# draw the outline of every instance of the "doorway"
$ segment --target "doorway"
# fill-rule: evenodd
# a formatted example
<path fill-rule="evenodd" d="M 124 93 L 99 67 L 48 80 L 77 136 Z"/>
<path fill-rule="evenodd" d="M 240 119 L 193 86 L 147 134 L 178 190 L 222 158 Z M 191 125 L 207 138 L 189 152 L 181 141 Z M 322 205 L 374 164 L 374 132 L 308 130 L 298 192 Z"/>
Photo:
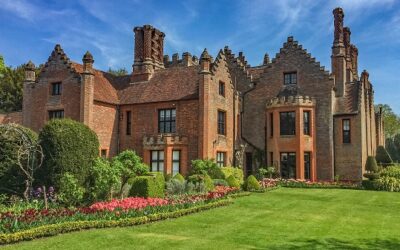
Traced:
<path fill-rule="evenodd" d="M 296 153 L 292 152 L 284 152 L 286 153 L 281 153 L 280 162 L 281 177 L 285 179 L 296 179 Z"/>

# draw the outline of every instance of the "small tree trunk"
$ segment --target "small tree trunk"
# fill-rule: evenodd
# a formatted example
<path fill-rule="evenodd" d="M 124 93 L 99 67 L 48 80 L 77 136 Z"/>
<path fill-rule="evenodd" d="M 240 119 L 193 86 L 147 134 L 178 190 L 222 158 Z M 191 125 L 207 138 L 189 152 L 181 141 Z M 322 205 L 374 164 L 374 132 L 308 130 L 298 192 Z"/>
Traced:
<path fill-rule="evenodd" d="M 46 191 L 46 187 L 45 186 L 41 187 L 43 188 L 43 194 L 45 206 L 46 211 L 48 208 L 48 204 Z"/>
<path fill-rule="evenodd" d="M 27 203 L 29 200 L 29 191 L 30 185 L 28 180 L 25 180 L 25 186 L 26 186 L 25 190 L 23 194 L 26 201 Z"/>

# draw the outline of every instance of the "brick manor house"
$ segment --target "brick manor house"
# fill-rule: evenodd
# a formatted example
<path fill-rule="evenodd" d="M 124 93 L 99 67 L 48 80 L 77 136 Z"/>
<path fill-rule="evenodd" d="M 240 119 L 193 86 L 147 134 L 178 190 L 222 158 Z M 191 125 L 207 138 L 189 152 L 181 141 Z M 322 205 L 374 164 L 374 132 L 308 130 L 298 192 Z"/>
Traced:
<path fill-rule="evenodd" d="M 334 35 L 331 59 L 331 74 L 290 36 L 272 61 L 266 53 L 262 65 L 253 67 L 248 64 L 242 52 L 235 56 L 228 47 L 221 49 L 215 59 L 205 49 L 199 58 L 185 51 L 180 59 L 178 54 L 172 55 L 172 59 L 163 54 L 164 33 L 149 25 L 134 28 L 134 60 L 132 73 L 124 76 L 117 76 L 95 69 L 93 56 L 88 52 L 83 56 L 82 64 L 70 61 L 60 45 L 56 45 L 39 76 L 35 77 L 35 67 L 30 61 L 26 66 L 23 94 L 23 109 L 20 115 L 20 123 L 36 131 L 40 130 L 49 119 L 67 117 L 84 123 L 97 133 L 101 145 L 100 151 L 102 156 L 111 157 L 126 149 L 134 149 L 154 171 L 188 174 L 191 160 L 201 158 L 214 158 L 219 165 L 242 165 L 247 173 L 254 172 L 258 166 L 275 165 L 283 178 L 330 180 L 338 175 L 341 179 L 361 180 L 367 156 L 374 155 L 377 145 L 384 145 L 382 114 L 374 112 L 374 91 L 367 71 L 358 72 L 358 49 L 350 40 L 350 29 L 343 26 L 344 13 L 340 7 L 333 11 L 334 19 Z M 18 119 L 18 113 L 0 117 L 5 123 Z"/>

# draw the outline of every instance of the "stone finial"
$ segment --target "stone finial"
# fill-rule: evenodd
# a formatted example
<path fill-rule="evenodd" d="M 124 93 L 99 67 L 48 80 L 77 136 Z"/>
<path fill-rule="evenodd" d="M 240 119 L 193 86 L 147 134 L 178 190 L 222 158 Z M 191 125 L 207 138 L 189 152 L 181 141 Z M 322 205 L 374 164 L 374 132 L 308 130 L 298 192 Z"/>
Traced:
<path fill-rule="evenodd" d="M 263 61 L 263 65 L 266 65 L 270 63 L 270 59 L 268 53 L 265 53 Z"/>
<path fill-rule="evenodd" d="M 54 51 L 59 52 L 63 51 L 62 50 L 61 45 L 60 44 L 56 44 L 54 50 Z"/>
<path fill-rule="evenodd" d="M 293 42 L 294 40 L 293 36 L 289 36 L 288 38 L 287 36 L 287 42 Z"/>
<path fill-rule="evenodd" d="M 86 72 L 92 70 L 94 61 L 93 58 L 92 54 L 88 51 L 84 54 L 84 55 L 82 59 L 83 65 L 83 70 Z"/>
<path fill-rule="evenodd" d="M 25 81 L 34 82 L 35 80 L 35 66 L 32 61 L 29 61 L 25 66 L 24 68 L 25 72 Z"/>
<path fill-rule="evenodd" d="M 88 51 L 84 54 L 82 61 L 84 62 L 82 63 L 94 63 L 93 57 L 91 53 Z"/>
<path fill-rule="evenodd" d="M 344 14 L 343 9 L 338 7 L 333 10 L 334 20 L 334 45 L 343 45 L 343 24 Z"/>
<path fill-rule="evenodd" d="M 208 53 L 207 49 L 204 49 L 204 50 L 201 55 L 200 59 L 201 73 L 209 73 L 210 71 L 211 57 Z"/>

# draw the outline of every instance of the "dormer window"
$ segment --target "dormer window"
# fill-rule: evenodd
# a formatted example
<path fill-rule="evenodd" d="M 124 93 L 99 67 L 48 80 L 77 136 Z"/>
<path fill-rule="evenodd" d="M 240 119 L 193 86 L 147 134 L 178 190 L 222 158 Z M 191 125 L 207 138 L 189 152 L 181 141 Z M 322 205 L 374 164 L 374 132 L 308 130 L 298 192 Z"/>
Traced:
<path fill-rule="evenodd" d="M 61 82 L 54 82 L 56 83 L 52 83 L 52 95 L 61 95 L 62 90 L 62 86 Z"/>
<path fill-rule="evenodd" d="M 297 73 L 295 72 L 291 72 L 289 73 L 284 73 L 284 85 L 286 85 L 297 84 Z"/>

